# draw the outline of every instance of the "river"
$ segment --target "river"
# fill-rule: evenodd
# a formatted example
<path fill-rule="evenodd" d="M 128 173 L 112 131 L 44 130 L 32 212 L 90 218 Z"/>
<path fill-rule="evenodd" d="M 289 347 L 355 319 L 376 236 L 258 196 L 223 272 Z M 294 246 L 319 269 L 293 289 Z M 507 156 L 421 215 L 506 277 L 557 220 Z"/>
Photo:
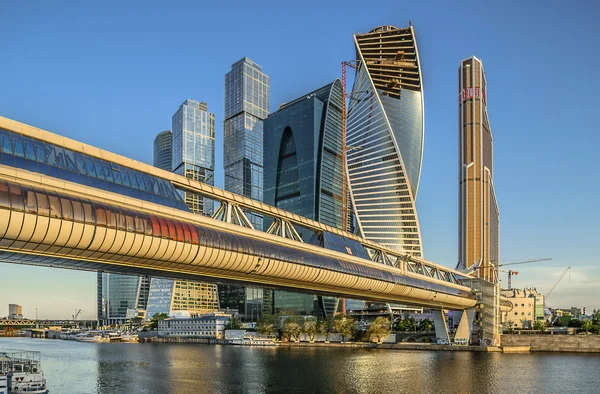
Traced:
<path fill-rule="evenodd" d="M 73 341 L 21 338 L 0 338 L 0 348 L 37 350 L 42 352 L 42 366 L 51 394 L 174 393 L 390 393 L 412 392 L 475 393 L 489 392 L 494 393 L 524 392 L 531 393 L 600 392 L 600 356 L 592 354 L 541 353 L 514 354 L 463 352 L 412 351 L 365 349 L 267 347 L 263 348 L 192 344 L 81 343 Z"/>

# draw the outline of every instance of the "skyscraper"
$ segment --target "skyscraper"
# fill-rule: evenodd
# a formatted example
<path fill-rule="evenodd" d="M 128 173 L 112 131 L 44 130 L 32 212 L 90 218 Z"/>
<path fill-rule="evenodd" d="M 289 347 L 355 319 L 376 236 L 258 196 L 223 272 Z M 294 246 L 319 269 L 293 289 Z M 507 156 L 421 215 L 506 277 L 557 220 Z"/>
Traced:
<path fill-rule="evenodd" d="M 172 157 L 172 146 L 173 136 L 171 130 L 167 130 L 159 133 L 156 137 L 153 144 L 154 148 L 153 161 L 153 165 L 157 167 L 166 171 L 172 171 Z"/>
<path fill-rule="evenodd" d="M 232 65 L 230 70 L 225 77 L 224 142 L 224 154 L 225 190 L 257 200 L 262 202 L 263 194 L 263 120 L 267 117 L 269 108 L 269 77 L 262 72 L 262 67 L 245 57 Z M 237 309 L 241 318 L 245 320 L 254 320 L 263 315 L 263 297 L 271 290 L 266 290 L 235 285 L 219 285 L 219 300 L 221 309 Z M 254 227 L 262 230 L 263 217 L 249 212 L 247 216 Z"/>
<path fill-rule="evenodd" d="M 165 313 L 171 316 L 176 315 L 188 316 L 214 312 L 218 310 L 218 303 L 217 286 L 209 283 L 192 281 L 186 281 L 158 278 L 152 278 L 148 300 L 146 318 L 149 319 L 156 313 Z"/>
<path fill-rule="evenodd" d="M 408 28 L 398 28 L 391 26 L 380 26 L 365 34 L 354 34 L 357 58 L 357 70 L 348 107 L 347 122 L 347 162 L 352 200 L 357 216 L 357 225 L 363 236 L 386 246 L 417 256 L 423 256 L 419 225 L 415 202 L 417 194 L 422 161 L 424 129 L 424 112 L 422 79 L 414 29 L 411 24 Z"/>
<path fill-rule="evenodd" d="M 342 212 L 342 182 L 343 178 L 342 147 L 342 83 L 337 79 L 331 83 L 281 106 L 278 111 L 270 115 L 265 122 L 264 155 L 265 172 L 264 177 L 264 202 L 342 230 L 345 219 Z M 283 313 L 315 314 L 322 316 L 332 316 L 337 308 L 337 299 L 333 297 L 318 297 L 314 295 L 275 291 L 273 299 L 275 311 Z M 321 239 L 317 239 L 312 232 L 304 229 L 297 230 L 305 242 L 315 243 L 335 250 L 335 245 L 339 245 L 345 254 L 347 249 L 342 240 L 336 239 L 329 233 Z M 265 219 L 264 228 L 268 227 L 270 221 Z"/>
<path fill-rule="evenodd" d="M 172 171 L 191 179 L 209 184 L 214 186 L 214 158 L 215 150 L 214 139 L 215 135 L 214 114 L 208 112 L 206 103 L 187 99 L 179 108 L 172 118 Z M 183 193 L 184 200 L 192 212 L 210 216 L 213 212 L 213 202 L 196 194 L 187 191 Z"/>
<path fill-rule="evenodd" d="M 225 77 L 224 146 L 224 154 L 225 190 L 257 200 L 262 202 L 263 184 L 263 121 L 269 114 L 269 77 L 262 72 L 262 67 L 245 57 L 232 65 L 230 70 Z M 256 228 L 262 228 L 262 217 L 249 213 L 249 219 Z"/>
<path fill-rule="evenodd" d="M 103 324 L 114 324 L 123 323 L 127 320 L 133 318 L 137 309 L 145 309 L 148 297 L 149 285 L 149 277 L 144 277 L 118 274 L 114 274 L 98 272 L 97 276 L 98 290 L 98 320 Z"/>
<path fill-rule="evenodd" d="M 214 158 L 214 115 L 208 112 L 205 103 L 201 103 L 191 100 L 186 100 L 180 107 L 173 117 L 173 130 L 178 130 L 175 134 L 168 130 L 159 133 L 154 140 L 154 165 L 164 170 L 177 172 L 193 179 L 212 184 L 213 180 Z M 187 315 L 213 312 L 219 309 L 218 303 L 217 286 L 211 283 L 175 280 L 160 278 L 152 278 L 149 284 L 146 314 L 148 319 L 158 312 Z M 187 192 L 179 192 L 183 193 L 186 204 L 192 212 L 208 215 L 212 210 L 212 202 L 206 201 L 201 197 Z"/>
<path fill-rule="evenodd" d="M 487 85 L 485 73 L 481 61 L 474 56 L 462 61 L 459 70 L 458 98 L 459 106 L 459 267 L 470 270 L 480 267 L 475 273 L 478 277 L 490 281 L 494 281 L 494 270 L 492 265 L 497 267 L 499 259 L 499 212 L 493 184 L 493 139 L 487 112 Z"/>

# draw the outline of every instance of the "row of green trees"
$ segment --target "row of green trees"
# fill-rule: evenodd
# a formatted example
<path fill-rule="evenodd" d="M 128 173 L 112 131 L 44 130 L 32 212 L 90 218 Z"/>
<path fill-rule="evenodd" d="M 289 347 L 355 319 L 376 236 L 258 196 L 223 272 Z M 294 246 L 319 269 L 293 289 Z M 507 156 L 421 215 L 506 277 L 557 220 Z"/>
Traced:
<path fill-rule="evenodd" d="M 257 320 L 256 330 L 263 335 L 272 335 L 278 332 L 282 334 L 282 339 L 293 340 L 298 340 L 303 333 L 312 341 L 319 334 L 325 335 L 328 341 L 330 333 L 338 333 L 342 335 L 344 340 L 353 336 L 355 329 L 353 320 L 339 315 L 333 319 L 319 320 L 312 316 L 307 317 L 295 316 L 290 316 L 284 319 L 279 315 L 265 315 Z"/>
<path fill-rule="evenodd" d="M 395 320 L 392 327 L 394 331 L 407 332 L 414 332 L 418 331 L 427 332 L 434 330 L 434 324 L 430 319 L 426 318 L 421 320 L 418 323 L 415 318 L 411 317 L 408 315 L 404 315 L 404 317 L 400 319 Z"/>

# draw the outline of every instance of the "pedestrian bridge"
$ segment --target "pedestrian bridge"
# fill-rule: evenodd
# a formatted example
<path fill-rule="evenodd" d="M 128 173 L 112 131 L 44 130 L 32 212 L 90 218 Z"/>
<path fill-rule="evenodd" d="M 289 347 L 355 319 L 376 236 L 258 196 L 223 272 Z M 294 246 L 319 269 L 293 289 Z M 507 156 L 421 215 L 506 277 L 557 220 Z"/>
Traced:
<path fill-rule="evenodd" d="M 476 305 L 477 300 L 470 288 L 460 283 L 473 278 L 462 273 L 422 259 L 400 253 L 354 235 L 222 190 L 73 140 L 0 117 L 0 262 L 181 279 L 244 284 L 374 301 L 400 303 L 447 309 L 466 309 Z M 177 190 L 191 191 L 219 202 L 220 207 L 212 218 L 188 212 Z M 273 218 L 273 225 L 265 232 L 253 228 L 243 214 L 247 210 Z M 295 229 L 298 225 L 315 232 L 316 245 L 302 242 Z"/>

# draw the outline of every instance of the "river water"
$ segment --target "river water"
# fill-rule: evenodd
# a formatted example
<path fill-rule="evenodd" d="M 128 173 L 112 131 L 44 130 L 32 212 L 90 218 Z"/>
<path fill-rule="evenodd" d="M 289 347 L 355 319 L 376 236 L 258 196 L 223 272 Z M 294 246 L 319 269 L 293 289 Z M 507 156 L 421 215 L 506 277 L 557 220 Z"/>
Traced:
<path fill-rule="evenodd" d="M 529 393 L 600 392 L 600 355 L 544 353 L 522 354 L 385 350 L 365 349 L 267 347 L 263 348 L 192 344 L 80 343 L 73 341 L 21 338 L 0 338 L 0 347 L 42 351 L 42 366 L 51 394 L 170 393 L 399 393 L 407 392 L 416 393 L 505 393 L 524 392 Z"/>

